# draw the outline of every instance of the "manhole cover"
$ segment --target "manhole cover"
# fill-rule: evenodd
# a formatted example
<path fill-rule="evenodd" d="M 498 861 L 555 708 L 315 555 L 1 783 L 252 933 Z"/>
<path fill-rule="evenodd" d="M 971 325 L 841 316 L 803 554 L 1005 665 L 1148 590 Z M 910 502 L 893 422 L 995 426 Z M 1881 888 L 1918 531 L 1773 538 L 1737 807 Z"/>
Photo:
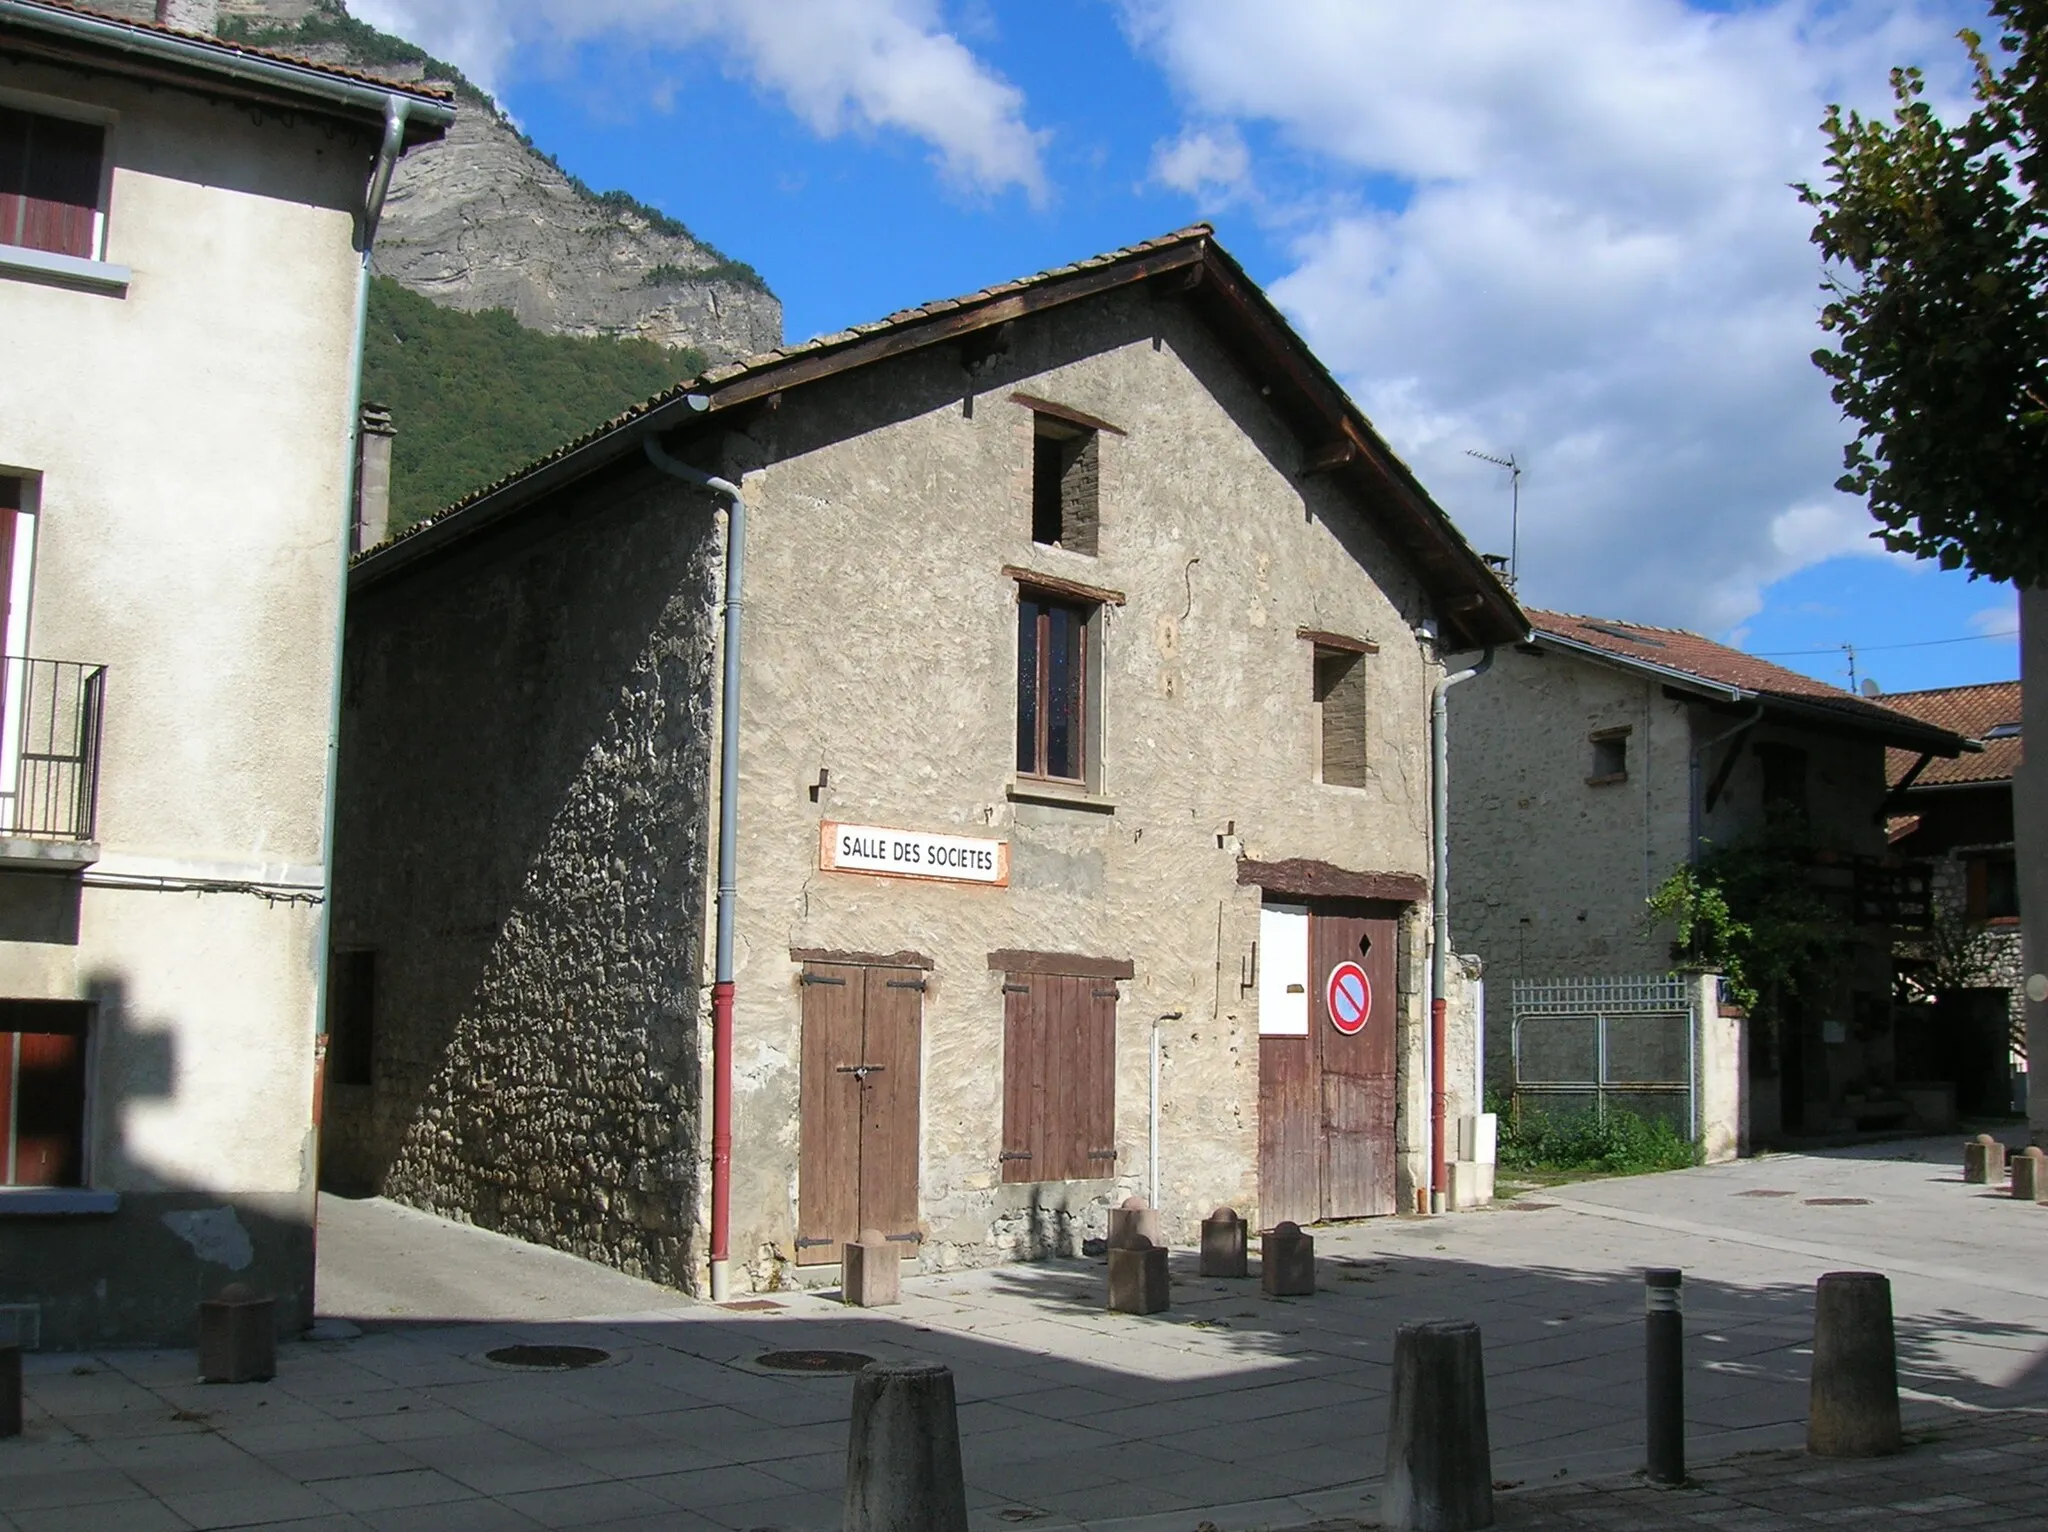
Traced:
<path fill-rule="evenodd" d="M 1870 1205 L 1870 1199 L 1858 1197 L 1823 1197 L 1805 1199 L 1804 1206 L 1857 1206 Z"/>
<path fill-rule="evenodd" d="M 780 1311 L 786 1306 L 768 1299 L 746 1299 L 727 1302 L 720 1306 L 729 1310 L 751 1312 Z"/>
<path fill-rule="evenodd" d="M 757 1358 L 758 1365 L 774 1370 L 804 1373 L 856 1373 L 875 1360 L 872 1356 L 854 1352 L 827 1350 L 792 1350 L 766 1353 Z"/>
<path fill-rule="evenodd" d="M 514 1345 L 491 1350 L 485 1354 L 486 1360 L 501 1366 L 528 1370 L 551 1371 L 568 1371 L 597 1365 L 610 1360 L 610 1353 L 597 1348 L 567 1345 Z"/>

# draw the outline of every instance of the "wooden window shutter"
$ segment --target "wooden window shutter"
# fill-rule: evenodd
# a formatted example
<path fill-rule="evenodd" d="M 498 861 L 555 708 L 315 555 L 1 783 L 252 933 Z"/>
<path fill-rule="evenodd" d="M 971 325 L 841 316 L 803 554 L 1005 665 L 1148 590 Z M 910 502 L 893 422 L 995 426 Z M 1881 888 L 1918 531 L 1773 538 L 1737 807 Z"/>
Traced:
<path fill-rule="evenodd" d="M 1367 786 L 1369 758 L 1367 724 L 1369 666 L 1364 655 L 1319 646 L 1315 653 L 1315 697 L 1321 708 L 1321 770 L 1324 783 L 1356 787 Z"/>
<path fill-rule="evenodd" d="M 1025 1182 L 1044 1178 L 1038 1169 L 1041 1164 L 1045 1053 L 1043 1031 L 1030 976 L 1006 976 L 1003 986 L 1005 1016 L 1003 1054 L 1004 1109 L 1000 1171 L 1004 1182 Z"/>
<path fill-rule="evenodd" d="M 1081 1141 L 1086 1163 L 1080 1175 L 1096 1179 L 1116 1173 L 1116 1124 L 1115 1101 L 1117 987 L 1108 980 L 1083 980 L 1086 1008 L 1085 1053 L 1076 1062 L 1085 1066 Z"/>

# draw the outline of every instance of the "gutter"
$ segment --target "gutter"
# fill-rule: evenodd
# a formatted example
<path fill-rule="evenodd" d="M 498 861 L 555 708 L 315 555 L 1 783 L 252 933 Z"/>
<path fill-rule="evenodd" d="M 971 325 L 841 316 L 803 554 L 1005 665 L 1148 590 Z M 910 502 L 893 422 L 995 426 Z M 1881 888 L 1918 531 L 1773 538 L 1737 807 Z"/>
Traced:
<path fill-rule="evenodd" d="M 1431 774 L 1433 950 L 1431 966 L 1429 1064 L 1430 1100 L 1430 1213 L 1445 1212 L 1448 1190 L 1448 1164 L 1445 1150 L 1447 1103 L 1446 1061 L 1447 1049 L 1447 987 L 1450 938 L 1448 886 L 1448 728 L 1447 695 L 1450 688 L 1485 673 L 1494 661 L 1496 649 L 1489 645 L 1475 665 L 1440 678 L 1433 687 L 1431 701 Z"/>
<path fill-rule="evenodd" d="M 432 97 L 344 79 L 316 69 L 243 52 L 232 47 L 195 38 L 145 30 L 123 22 L 67 11 L 56 11 L 14 0 L 0 0 L 0 22 L 110 49 L 153 62 L 189 67 L 242 82 L 321 98 L 332 104 L 383 116 L 393 99 L 405 100 L 418 122 L 443 130 L 455 121 L 455 106 Z"/>
<path fill-rule="evenodd" d="M 660 472 L 729 500 L 723 624 L 723 677 L 720 700 L 720 749 L 718 869 L 713 1017 L 713 1127 L 709 1283 L 712 1302 L 723 1302 L 728 1297 L 732 1131 L 734 964 L 739 767 L 740 646 L 746 507 L 740 486 L 671 457 L 650 432 L 642 438 L 646 459 Z M 691 395 L 690 407 L 702 411 L 710 404 L 702 395 Z"/>

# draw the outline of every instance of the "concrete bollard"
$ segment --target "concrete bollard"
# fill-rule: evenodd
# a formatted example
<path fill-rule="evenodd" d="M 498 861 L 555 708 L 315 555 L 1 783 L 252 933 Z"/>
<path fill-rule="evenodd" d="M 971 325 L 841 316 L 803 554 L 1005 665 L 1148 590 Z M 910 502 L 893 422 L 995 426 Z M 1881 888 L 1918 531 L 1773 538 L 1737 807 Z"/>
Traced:
<path fill-rule="evenodd" d="M 1989 1134 L 1980 1134 L 1977 1138 L 1964 1144 L 1964 1179 L 1966 1184 L 1999 1184 L 2005 1177 L 2005 1147 Z"/>
<path fill-rule="evenodd" d="M 1294 1222 L 1283 1222 L 1262 1236 L 1262 1290 L 1270 1296 L 1310 1296 L 1316 1291 L 1313 1237 L 1305 1233 Z"/>
<path fill-rule="evenodd" d="M 1807 1449 L 1816 1456 L 1869 1457 L 1898 1452 L 1902 1446 L 1891 1297 L 1888 1279 L 1879 1273 L 1837 1272 L 1822 1275 L 1817 1286 Z"/>
<path fill-rule="evenodd" d="M 1113 1312 L 1144 1315 L 1165 1312 L 1170 1308 L 1170 1282 L 1167 1250 L 1140 1235 L 1133 1246 L 1113 1248 L 1108 1253 L 1108 1309 Z"/>
<path fill-rule="evenodd" d="M 1226 1206 L 1218 1208 L 1202 1222 L 1199 1273 L 1206 1277 L 1243 1278 L 1248 1277 L 1248 1228 L 1244 1220 L 1232 1209 Z"/>
<path fill-rule="evenodd" d="M 226 1287 L 213 1299 L 200 1302 L 199 1353 L 201 1380 L 211 1383 L 239 1383 L 270 1380 L 276 1374 L 276 1340 L 273 1299 L 256 1296 L 245 1284 L 235 1283 Z"/>
<path fill-rule="evenodd" d="M 2011 1194 L 2015 1199 L 2030 1202 L 2048 1201 L 2048 1152 L 2036 1145 L 2014 1156 L 2010 1160 Z"/>
<path fill-rule="evenodd" d="M 855 1375 L 842 1518 L 842 1532 L 966 1532 L 968 1524 L 953 1375 L 948 1367 L 933 1363 L 872 1363 Z"/>
<path fill-rule="evenodd" d="M 873 1307 L 894 1305 L 900 1302 L 900 1259 L 896 1248 L 877 1229 L 862 1229 L 856 1241 L 842 1244 L 842 1301 L 850 1306 Z"/>
<path fill-rule="evenodd" d="M 0 1345 L 0 1439 L 22 1434 L 24 1417 L 21 1351 L 17 1344 Z"/>
<path fill-rule="evenodd" d="M 1385 1479 L 1380 1501 L 1383 1525 L 1398 1532 L 1470 1532 L 1493 1525 L 1492 1477 L 1480 1327 L 1469 1321 L 1431 1320 L 1401 1325 L 1396 1331 Z"/>
<path fill-rule="evenodd" d="M 1157 1246 L 1166 1246 L 1158 1212 L 1150 1207 L 1143 1198 L 1134 1195 L 1126 1199 L 1120 1206 L 1109 1211 L 1106 1245 L 1109 1249 L 1134 1248 L 1136 1240 L 1142 1238 Z"/>

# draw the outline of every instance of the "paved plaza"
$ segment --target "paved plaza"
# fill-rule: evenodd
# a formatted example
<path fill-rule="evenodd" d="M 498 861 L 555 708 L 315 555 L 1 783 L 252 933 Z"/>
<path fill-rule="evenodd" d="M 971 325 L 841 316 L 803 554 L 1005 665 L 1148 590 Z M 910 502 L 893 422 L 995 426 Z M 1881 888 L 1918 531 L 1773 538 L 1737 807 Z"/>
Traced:
<path fill-rule="evenodd" d="M 845 1374 L 782 1373 L 759 1360 L 780 1350 L 946 1361 L 956 1373 L 972 1517 L 976 1527 L 1170 1532 L 1374 1524 L 1394 1327 L 1406 1318 L 1468 1316 L 1483 1325 L 1500 1524 L 1505 1527 L 2048 1526 L 2048 1211 L 1963 1183 L 1949 1139 L 1753 1161 L 1663 1176 L 1578 1184 L 1468 1215 L 1377 1221 L 1317 1231 L 1320 1290 L 1312 1299 L 1268 1300 L 1254 1281 L 1203 1280 L 1177 1255 L 1173 1312 L 1145 1319 L 1104 1313 L 1102 1265 L 1075 1259 L 908 1281 L 900 1308 L 854 1312 L 824 1294 L 782 1292 L 719 1308 L 546 1252 L 379 1203 L 329 1204 L 323 1214 L 321 1294 L 325 1337 L 285 1346 L 275 1382 L 236 1387 L 196 1385 L 191 1352 L 29 1356 L 27 1435 L 0 1445 L 0 1529 L 263 1527 L 318 1529 L 651 1528 L 835 1528 L 851 1386 Z M 1802 1455 L 1813 1280 L 1845 1267 L 1890 1274 L 1911 1449 L 1876 1463 L 1826 1464 Z M 1689 1451 L 1696 1487 L 1656 1491 L 1629 1477 L 1641 1462 L 1642 1266 L 1686 1270 Z M 510 1370 L 486 1353 L 520 1343 L 598 1347 L 603 1363 L 570 1373 Z"/>

